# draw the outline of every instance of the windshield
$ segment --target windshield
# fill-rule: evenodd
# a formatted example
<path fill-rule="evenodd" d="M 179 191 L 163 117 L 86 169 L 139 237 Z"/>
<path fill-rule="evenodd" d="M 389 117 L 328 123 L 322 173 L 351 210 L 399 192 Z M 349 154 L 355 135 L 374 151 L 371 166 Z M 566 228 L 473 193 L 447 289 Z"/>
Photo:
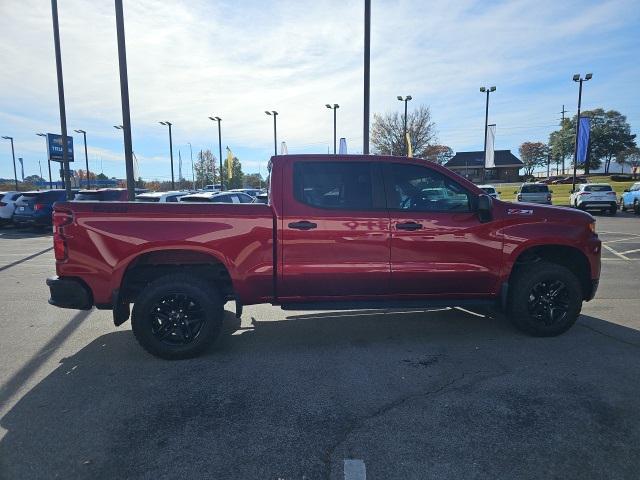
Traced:
<path fill-rule="evenodd" d="M 548 191 L 548 187 L 547 185 L 539 184 L 525 184 L 527 185 L 522 185 L 521 189 L 521 193 L 547 193 Z"/>

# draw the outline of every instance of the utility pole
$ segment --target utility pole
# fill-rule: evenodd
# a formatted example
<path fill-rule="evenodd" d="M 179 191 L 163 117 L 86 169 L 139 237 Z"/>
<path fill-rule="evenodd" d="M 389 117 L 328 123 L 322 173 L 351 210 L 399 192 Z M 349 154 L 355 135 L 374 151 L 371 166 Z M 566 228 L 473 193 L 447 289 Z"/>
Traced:
<path fill-rule="evenodd" d="M 326 104 L 326 108 L 333 110 L 333 130 L 334 156 L 337 152 L 337 136 L 336 131 L 337 133 L 336 126 L 336 113 L 339 106 L 338 104 Z"/>
<path fill-rule="evenodd" d="M 497 87 L 494 86 L 490 87 L 480 87 L 480 92 L 485 93 L 486 91 L 486 103 L 485 118 L 484 141 L 484 159 L 482 171 L 482 182 L 485 182 L 486 171 L 487 149 L 487 142 L 488 120 L 489 98 L 490 93 L 495 91 Z"/>
<path fill-rule="evenodd" d="M 365 0 L 364 25 L 364 97 L 363 120 L 363 155 L 369 155 L 369 131 L 370 109 L 370 44 L 371 22 L 371 0 Z"/>
<path fill-rule="evenodd" d="M 561 155 L 562 163 L 562 173 L 564 176 L 565 172 L 565 157 L 563 140 L 561 137 L 560 140 Z M 561 112 L 562 116 L 560 133 L 562 136 L 562 129 L 564 124 L 565 118 L 565 113 L 568 113 L 565 109 L 565 105 L 563 103 Z"/>
<path fill-rule="evenodd" d="M 67 200 L 71 200 L 73 196 L 71 189 L 69 165 L 68 144 L 66 117 L 63 77 L 61 57 L 61 49 L 60 45 L 57 0 L 51 0 L 53 25 L 54 43 L 58 89 L 61 130 L 63 155 L 63 161 L 62 166 Z"/>
<path fill-rule="evenodd" d="M 13 137 L 8 136 L 4 136 L 1 138 L 8 140 L 10 140 L 11 144 L 11 148 L 13 161 L 14 176 L 15 184 L 16 191 L 19 191 L 18 187 L 17 172 L 16 168 L 15 157 L 14 146 Z"/>
<path fill-rule="evenodd" d="M 193 157 L 192 146 L 190 142 L 188 144 L 190 148 L 191 163 L 192 169 L 192 189 L 195 190 L 195 179 L 194 166 Z"/>
<path fill-rule="evenodd" d="M 576 131 L 574 149 L 574 159 L 572 187 L 572 192 L 575 192 L 576 177 L 577 171 L 577 161 L 578 147 L 580 124 L 580 120 L 581 102 L 583 82 L 590 80 L 592 77 L 592 73 L 586 74 L 584 80 L 578 73 L 573 76 L 573 82 L 579 82 L 579 88 L 578 105 L 577 112 Z"/>
<path fill-rule="evenodd" d="M 219 154 L 219 173 L 220 179 L 221 191 L 224 191 L 224 184 L 222 172 L 223 163 L 222 162 L 222 158 L 221 135 L 221 119 L 218 115 L 214 117 L 210 116 L 209 119 L 217 122 L 218 126 Z M 215 184 L 215 178 L 214 181 Z"/>
<path fill-rule="evenodd" d="M 131 129 L 129 102 L 128 81 L 125 38 L 123 8 L 122 0 L 115 0 L 116 20 L 119 61 L 121 96 L 123 123 L 122 128 L 124 134 L 125 158 L 127 181 L 127 195 L 129 201 L 135 201 L 135 186 Z"/>

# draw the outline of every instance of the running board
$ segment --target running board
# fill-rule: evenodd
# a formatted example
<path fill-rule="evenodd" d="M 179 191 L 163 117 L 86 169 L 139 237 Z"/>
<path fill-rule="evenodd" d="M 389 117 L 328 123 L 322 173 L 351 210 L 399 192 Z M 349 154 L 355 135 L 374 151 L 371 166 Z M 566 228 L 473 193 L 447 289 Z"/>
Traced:
<path fill-rule="evenodd" d="M 280 304 L 281 310 L 297 310 L 301 311 L 312 310 L 353 310 L 398 309 L 426 309 L 431 308 L 464 307 L 493 306 L 497 303 L 495 298 L 489 299 L 472 299 L 458 300 L 454 299 L 434 300 L 364 301 L 341 301 L 286 303 Z"/>

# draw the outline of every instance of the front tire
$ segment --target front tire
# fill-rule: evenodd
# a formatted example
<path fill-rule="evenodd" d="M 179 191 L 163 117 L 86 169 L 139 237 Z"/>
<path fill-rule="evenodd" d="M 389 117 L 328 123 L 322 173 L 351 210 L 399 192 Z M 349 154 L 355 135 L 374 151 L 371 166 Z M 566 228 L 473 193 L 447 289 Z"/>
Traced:
<path fill-rule="evenodd" d="M 557 336 L 567 331 L 576 321 L 581 309 L 583 296 L 579 280 L 572 272 L 563 266 L 543 261 L 540 261 L 527 266 L 523 266 L 515 273 L 511 281 L 508 308 L 508 314 L 513 324 L 519 329 L 531 335 L 541 337 Z"/>
<path fill-rule="evenodd" d="M 640 215 L 640 203 L 637 201 L 639 200 L 634 200 L 633 206 L 633 210 L 634 214 L 639 215 Z"/>
<path fill-rule="evenodd" d="M 619 207 L 621 212 L 626 212 L 627 209 L 625 205 L 623 200 L 621 199 L 620 198 Z"/>
<path fill-rule="evenodd" d="M 144 349 L 156 356 L 168 360 L 191 358 L 199 355 L 211 345 L 220 333 L 224 311 L 222 299 L 214 286 L 197 277 L 181 274 L 171 274 L 159 278 L 146 286 L 136 299 L 132 313 L 132 330 L 137 340 Z"/>

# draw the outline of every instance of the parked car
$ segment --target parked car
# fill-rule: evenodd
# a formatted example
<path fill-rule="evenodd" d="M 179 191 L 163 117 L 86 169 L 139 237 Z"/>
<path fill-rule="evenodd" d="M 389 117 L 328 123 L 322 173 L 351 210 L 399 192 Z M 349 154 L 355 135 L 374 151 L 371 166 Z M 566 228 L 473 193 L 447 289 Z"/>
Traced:
<path fill-rule="evenodd" d="M 3 225 L 11 223 L 15 208 L 15 203 L 18 198 L 23 194 L 16 191 L 8 191 L 6 192 L 0 192 L 0 225 Z"/>
<path fill-rule="evenodd" d="M 552 181 L 551 183 L 555 185 L 556 184 L 573 184 L 573 176 L 568 176 Z M 588 177 L 584 176 L 576 176 L 576 184 L 581 183 L 588 183 Z"/>
<path fill-rule="evenodd" d="M 52 225 L 52 221 L 53 203 L 66 200 L 66 191 L 62 189 L 24 192 L 18 199 L 15 204 L 15 211 L 13 217 L 13 223 L 19 227 L 33 226 L 38 227 L 46 227 Z"/>
<path fill-rule="evenodd" d="M 632 209 L 636 214 L 640 214 L 640 182 L 635 182 L 629 189 L 625 189 L 620 198 L 620 207 L 621 211 L 625 211 L 628 209 Z"/>
<path fill-rule="evenodd" d="M 615 215 L 617 211 L 617 197 L 615 192 L 610 185 L 602 183 L 594 184 L 580 184 L 570 196 L 570 206 L 584 210 L 590 210 L 595 209 Z"/>
<path fill-rule="evenodd" d="M 547 178 L 539 181 L 538 183 L 543 183 L 548 185 L 558 180 L 566 178 L 563 176 L 551 176 Z"/>
<path fill-rule="evenodd" d="M 222 190 L 222 185 L 220 184 L 209 184 L 211 185 L 207 185 L 200 191 L 209 192 L 221 192 Z"/>
<path fill-rule="evenodd" d="M 241 188 L 239 189 L 232 189 L 227 191 L 230 192 L 240 192 L 249 195 L 254 198 L 257 198 L 258 195 L 264 192 L 264 190 L 262 189 L 250 188 Z"/>
<path fill-rule="evenodd" d="M 180 198 L 191 193 L 187 191 L 170 191 L 168 192 L 150 192 L 142 193 L 136 196 L 135 199 L 136 202 L 146 202 L 163 203 L 167 203 L 178 202 Z"/>
<path fill-rule="evenodd" d="M 103 189 L 89 190 L 82 190 L 77 193 L 74 199 L 76 201 L 127 201 L 128 197 L 127 188 L 101 188 Z M 146 193 L 149 190 L 137 188 L 135 190 L 136 194 Z"/>
<path fill-rule="evenodd" d="M 538 183 L 523 183 L 518 190 L 514 192 L 516 195 L 516 201 L 519 202 L 545 204 L 552 205 L 552 192 L 546 184 Z"/>
<path fill-rule="evenodd" d="M 268 191 L 264 191 L 256 195 L 256 203 L 260 203 L 267 204 L 269 200 L 269 198 Z"/>
<path fill-rule="evenodd" d="M 183 196 L 179 200 L 180 202 L 213 203 L 231 203 L 235 204 L 246 203 L 251 203 L 255 202 L 255 198 L 251 197 L 251 196 L 241 192 L 199 192 Z"/>
<path fill-rule="evenodd" d="M 131 317 L 133 334 L 147 351 L 166 359 L 193 357 L 205 351 L 221 332 L 225 301 L 235 301 L 237 316 L 241 316 L 244 305 L 271 303 L 287 310 L 312 310 L 372 308 L 420 308 L 476 304 L 500 305 L 518 328 L 535 336 L 557 336 L 572 327 L 584 302 L 593 299 L 599 282 L 601 247 L 592 215 L 582 211 L 535 205 L 516 204 L 493 199 L 473 184 L 440 165 L 414 158 L 365 155 L 284 155 L 271 158 L 271 204 L 158 204 L 130 202 L 117 209 L 99 209 L 91 202 L 56 203 L 54 245 L 57 277 L 48 278 L 51 304 L 67 309 L 112 309 L 114 323 L 119 326 Z M 443 189 L 450 192 L 434 203 L 424 193 L 428 189 Z"/>
<path fill-rule="evenodd" d="M 500 196 L 501 192 L 497 191 L 497 189 L 492 185 L 479 185 L 477 186 L 481 189 L 487 194 L 493 198 L 498 199 L 500 199 Z"/>

